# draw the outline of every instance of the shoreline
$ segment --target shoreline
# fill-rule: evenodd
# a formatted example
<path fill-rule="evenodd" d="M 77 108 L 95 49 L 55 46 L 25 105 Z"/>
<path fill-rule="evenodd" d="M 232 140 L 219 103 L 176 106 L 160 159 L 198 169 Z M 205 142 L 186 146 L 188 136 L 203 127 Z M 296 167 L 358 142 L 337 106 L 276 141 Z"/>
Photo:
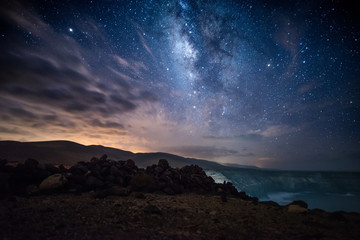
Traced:
<path fill-rule="evenodd" d="M 195 165 L 178 168 L 171 168 L 166 160 L 162 159 L 145 169 L 136 167 L 134 160 L 112 161 L 105 155 L 100 158 L 94 158 L 89 162 L 80 162 L 69 169 L 62 166 L 42 165 L 32 158 L 14 167 L 8 166 L 4 160 L 0 166 L 1 187 L 0 198 L 0 239 L 51 239 L 55 240 L 62 239 L 305 239 L 360 239 L 360 214 L 340 211 L 331 213 L 318 209 L 309 210 L 305 201 L 295 201 L 283 207 L 272 201 L 259 202 L 257 198 L 248 196 L 245 192 L 238 192 L 231 182 L 215 183 L 214 179 L 206 175 L 203 169 Z"/>

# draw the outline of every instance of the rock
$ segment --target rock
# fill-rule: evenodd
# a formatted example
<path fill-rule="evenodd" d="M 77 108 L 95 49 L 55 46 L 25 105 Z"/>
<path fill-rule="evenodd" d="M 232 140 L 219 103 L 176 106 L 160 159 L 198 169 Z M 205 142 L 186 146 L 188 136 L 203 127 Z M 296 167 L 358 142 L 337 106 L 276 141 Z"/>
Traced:
<path fill-rule="evenodd" d="M 114 186 L 109 189 L 108 190 L 109 195 L 120 196 L 128 196 L 130 194 L 130 190 L 127 188 L 122 187 L 118 186 Z"/>
<path fill-rule="evenodd" d="M 162 190 L 163 192 L 169 195 L 175 195 L 175 191 L 170 187 L 168 187 L 170 186 L 166 187 L 163 189 Z"/>
<path fill-rule="evenodd" d="M 134 194 L 135 198 L 140 199 L 146 199 L 146 197 L 143 193 L 139 192 L 137 192 Z"/>
<path fill-rule="evenodd" d="M 214 216 L 218 215 L 217 214 L 217 211 L 214 210 L 210 212 L 209 215 Z"/>
<path fill-rule="evenodd" d="M 162 215 L 162 212 L 158 207 L 151 204 L 147 205 L 144 209 L 145 214 L 146 213 L 155 214 Z"/>
<path fill-rule="evenodd" d="M 83 175 L 89 171 L 89 170 L 85 165 L 85 163 L 82 163 L 80 162 L 70 168 L 69 171 L 75 175 Z"/>
<path fill-rule="evenodd" d="M 291 203 L 287 205 L 298 205 L 299 206 L 307 209 L 308 208 L 308 204 L 305 202 L 301 200 L 298 200 L 294 201 Z"/>
<path fill-rule="evenodd" d="M 224 192 L 222 192 L 221 197 L 221 201 L 223 202 L 227 202 L 227 200 L 226 193 Z"/>
<path fill-rule="evenodd" d="M 114 176 L 121 176 L 122 175 L 122 171 L 119 170 L 119 168 L 113 165 L 113 166 L 110 167 L 110 174 Z"/>
<path fill-rule="evenodd" d="M 103 186 L 104 185 L 103 181 L 102 181 L 99 179 L 91 175 L 89 175 L 86 180 L 86 182 L 87 186 L 91 188 L 92 189 L 98 188 Z"/>
<path fill-rule="evenodd" d="M 60 170 L 56 167 L 53 165 L 49 164 L 45 164 L 45 170 L 53 174 L 60 173 Z"/>
<path fill-rule="evenodd" d="M 61 166 L 60 164 L 58 168 L 61 173 L 66 173 L 67 171 L 67 170 L 63 164 L 61 164 Z"/>
<path fill-rule="evenodd" d="M 26 187 L 26 191 L 28 195 L 35 195 L 39 193 L 40 191 L 39 187 L 34 184 L 30 185 Z"/>
<path fill-rule="evenodd" d="M 158 162 L 158 166 L 165 170 L 169 168 L 170 167 L 168 161 L 164 159 L 160 159 Z"/>
<path fill-rule="evenodd" d="M 109 194 L 110 193 L 106 190 L 103 190 L 99 189 L 97 190 L 93 193 L 93 197 L 96 198 L 102 199 L 108 196 Z"/>
<path fill-rule="evenodd" d="M 48 190 L 53 190 L 61 188 L 65 186 L 68 182 L 67 178 L 61 174 L 53 174 L 42 181 L 39 187 L 41 191 Z"/>
<path fill-rule="evenodd" d="M 0 170 L 5 168 L 5 167 L 7 163 L 7 159 L 1 159 L 0 157 Z"/>
<path fill-rule="evenodd" d="M 133 176 L 130 182 L 131 189 L 134 191 L 151 192 L 155 192 L 153 191 L 159 190 L 160 186 L 159 185 L 155 180 L 154 178 L 149 175 L 145 174 L 139 174 L 141 175 L 137 175 Z"/>
<path fill-rule="evenodd" d="M 39 163 L 37 160 L 30 158 L 28 158 L 24 163 L 25 168 L 30 169 L 36 169 L 38 167 Z"/>
<path fill-rule="evenodd" d="M 101 174 L 102 176 L 106 176 L 110 174 L 110 168 L 108 167 L 103 167 L 101 170 Z"/>
<path fill-rule="evenodd" d="M 346 222 L 347 222 L 347 220 L 344 216 L 343 214 L 346 212 L 340 211 L 335 211 L 337 212 L 332 212 L 329 217 L 329 219 L 337 221 Z"/>
<path fill-rule="evenodd" d="M 125 166 L 133 169 L 136 168 L 138 167 L 136 166 L 134 161 L 132 159 L 128 159 L 125 163 Z"/>
<path fill-rule="evenodd" d="M 68 179 L 71 183 L 81 185 L 85 185 L 86 183 L 86 177 L 82 175 L 72 174 L 71 173 L 68 177 Z"/>
<path fill-rule="evenodd" d="M 298 205 L 288 205 L 288 212 L 291 213 L 304 213 L 308 211 L 308 209 L 300 206 Z"/>
<path fill-rule="evenodd" d="M 0 172 L 0 196 L 5 193 L 6 193 L 10 190 L 11 190 L 9 186 L 10 186 L 9 179 L 10 181 L 11 175 L 10 173 Z"/>
<path fill-rule="evenodd" d="M 154 170 L 154 174 L 157 176 L 160 176 L 164 171 L 164 169 L 162 167 L 156 166 Z"/>
<path fill-rule="evenodd" d="M 105 154 L 100 157 L 100 161 L 106 161 L 107 159 L 107 155 Z"/>
<path fill-rule="evenodd" d="M 263 201 L 260 203 L 268 206 L 278 207 L 281 206 L 277 203 L 273 201 Z"/>

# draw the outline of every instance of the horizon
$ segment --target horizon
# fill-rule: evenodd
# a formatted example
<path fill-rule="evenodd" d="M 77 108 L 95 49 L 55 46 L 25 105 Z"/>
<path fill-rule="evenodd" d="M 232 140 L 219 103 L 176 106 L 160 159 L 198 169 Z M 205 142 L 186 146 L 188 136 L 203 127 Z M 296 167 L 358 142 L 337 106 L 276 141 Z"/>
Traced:
<path fill-rule="evenodd" d="M 203 161 L 216 163 L 221 165 L 225 167 L 233 168 L 238 169 L 236 168 L 244 169 L 257 170 L 287 172 L 285 171 L 294 172 L 324 172 L 332 173 L 330 172 L 339 173 L 360 173 L 360 170 L 355 170 L 351 169 L 347 170 L 329 169 L 295 169 L 269 168 L 259 167 L 255 165 L 251 165 L 241 164 L 234 162 L 221 162 L 213 161 L 206 159 L 198 158 L 190 156 L 185 156 L 177 154 L 166 152 L 134 152 L 124 149 L 123 149 L 101 145 L 93 144 L 88 145 L 68 140 L 59 140 L 37 141 L 26 141 L 4 140 L 0 140 L 0 142 L 7 142 L 30 143 L 37 143 L 60 142 L 65 142 L 72 143 L 88 147 L 96 146 L 105 148 L 109 148 L 123 151 L 128 152 L 135 154 L 165 154 L 183 158 L 188 159 L 193 159 Z M 8 162 L 14 162 L 12 161 L 8 159 Z M 99 156 L 93 156 L 96 157 L 101 157 Z"/>
<path fill-rule="evenodd" d="M 0 41 L 1 45 L 0 68 L 0 141 L 46 141 L 61 139 L 87 145 L 99 145 L 135 152 L 160 152 L 223 163 L 232 163 L 263 168 L 306 171 L 360 171 L 360 81 L 360 23 L 357 19 L 358 11 L 353 3 L 288 1 L 272 2 L 262 1 L 243 3 L 229 0 L 208 2 L 183 0 L 153 1 L 59 2 L 20 0 L 0 4 Z"/>

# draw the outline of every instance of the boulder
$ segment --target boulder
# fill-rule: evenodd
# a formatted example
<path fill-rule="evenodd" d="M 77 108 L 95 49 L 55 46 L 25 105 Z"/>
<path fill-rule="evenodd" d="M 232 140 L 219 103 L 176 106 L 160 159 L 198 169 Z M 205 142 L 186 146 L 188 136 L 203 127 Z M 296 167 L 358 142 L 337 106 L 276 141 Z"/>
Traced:
<path fill-rule="evenodd" d="M 164 188 L 163 187 L 162 191 L 167 194 L 170 195 L 175 195 L 176 194 L 174 190 L 169 186 L 168 186 Z"/>
<path fill-rule="evenodd" d="M 137 192 L 134 194 L 135 198 L 140 199 L 146 199 L 146 197 L 143 193 L 139 192 Z"/>
<path fill-rule="evenodd" d="M 106 161 L 108 156 L 105 154 L 100 157 L 100 161 Z"/>
<path fill-rule="evenodd" d="M 94 157 L 92 157 L 90 161 L 91 162 L 98 162 L 100 160 L 98 158 Z"/>
<path fill-rule="evenodd" d="M 281 206 L 277 203 L 273 201 L 264 201 L 260 202 L 261 204 L 274 207 L 278 207 Z"/>
<path fill-rule="evenodd" d="M 42 181 L 39 187 L 41 191 L 48 190 L 53 190 L 61 188 L 65 186 L 68 182 L 67 178 L 64 175 L 60 174 L 53 174 Z"/>
<path fill-rule="evenodd" d="M 7 163 L 7 159 L 1 159 L 0 157 L 0 170 L 4 169 Z"/>
<path fill-rule="evenodd" d="M 36 169 L 38 167 L 39 163 L 37 160 L 30 158 L 28 158 L 24 163 L 25 168 L 28 169 Z"/>
<path fill-rule="evenodd" d="M 114 176 L 121 176 L 123 173 L 123 171 L 120 171 L 119 168 L 114 165 L 110 167 L 110 174 Z"/>
<path fill-rule="evenodd" d="M 308 209 L 300 206 L 298 205 L 288 205 L 288 212 L 291 213 L 304 213 L 308 211 Z"/>
<path fill-rule="evenodd" d="M 10 190 L 10 185 L 9 181 L 11 177 L 11 174 L 9 173 L 0 172 L 0 196 L 5 193 Z"/>
<path fill-rule="evenodd" d="M 69 171 L 75 175 L 82 175 L 88 172 L 89 170 L 85 165 L 85 163 L 82 163 L 80 162 L 70 168 Z"/>
<path fill-rule="evenodd" d="M 125 166 L 133 169 L 137 168 L 137 166 L 136 166 L 134 161 L 132 159 L 129 159 L 125 162 Z"/>
<path fill-rule="evenodd" d="M 60 173 L 60 172 L 59 168 L 58 168 L 51 164 L 45 164 L 45 170 L 49 172 L 54 174 L 59 173 Z"/>
<path fill-rule="evenodd" d="M 98 178 L 94 176 L 90 175 L 89 175 L 86 180 L 86 184 L 89 188 L 93 189 L 101 187 L 104 185 L 104 182 L 102 181 Z"/>
<path fill-rule="evenodd" d="M 165 170 L 169 168 L 170 168 L 168 161 L 164 159 L 160 159 L 158 162 L 158 166 Z"/>
<path fill-rule="evenodd" d="M 294 201 L 291 203 L 287 205 L 298 205 L 299 206 L 307 209 L 308 208 L 308 204 L 304 201 L 300 200 L 295 200 L 297 201 Z"/>
<path fill-rule="evenodd" d="M 34 184 L 32 184 L 26 187 L 26 193 L 29 195 L 35 195 L 39 193 L 40 191 L 39 187 Z"/>
<path fill-rule="evenodd" d="M 133 176 L 130 182 L 130 186 L 133 191 L 152 192 L 159 190 L 160 186 L 159 185 L 154 178 L 149 175 L 145 174 L 141 174 Z"/>
<path fill-rule="evenodd" d="M 145 213 L 154 214 L 162 215 L 162 212 L 157 206 L 151 204 L 147 205 L 144 209 L 144 211 Z"/>
<path fill-rule="evenodd" d="M 109 195 L 120 196 L 128 196 L 130 194 L 130 190 L 127 188 L 122 187 L 118 186 L 114 186 L 108 189 L 108 191 Z"/>

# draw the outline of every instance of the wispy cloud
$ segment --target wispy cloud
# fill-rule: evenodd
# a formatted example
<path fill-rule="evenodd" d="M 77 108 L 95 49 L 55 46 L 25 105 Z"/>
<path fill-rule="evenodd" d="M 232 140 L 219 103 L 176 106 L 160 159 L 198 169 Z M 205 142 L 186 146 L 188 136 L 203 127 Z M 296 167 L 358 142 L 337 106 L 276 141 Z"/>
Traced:
<path fill-rule="evenodd" d="M 0 84 L 0 109 L 1 107 L 0 122 L 4 127 L 0 128 L 0 132 L 11 138 L 11 134 L 23 133 L 25 138 L 30 131 L 37 132 L 41 126 L 42 133 L 51 132 L 51 137 L 69 138 L 76 139 L 75 132 L 79 139 L 87 134 L 87 130 L 95 131 L 92 135 L 103 135 L 107 129 L 113 129 L 110 135 L 118 134 L 122 136 L 127 132 L 128 113 L 138 111 L 144 111 L 144 105 L 157 102 L 157 97 L 134 82 L 133 77 L 142 77 L 148 67 L 142 62 L 111 54 L 110 46 L 100 45 L 91 45 L 86 48 L 68 34 L 56 31 L 33 12 L 15 2 L 12 7 L 0 10 L 0 13 L 10 26 L 18 26 L 22 31 L 12 32 L 8 37 L 14 40 L 5 42 L 12 45 L 2 47 L 0 62 L 1 79 Z M 78 28 L 87 33 L 91 33 L 91 39 L 104 39 L 104 34 L 99 26 L 93 21 L 88 20 L 86 24 L 78 23 Z M 27 33 L 30 38 L 36 38 L 39 44 L 32 46 L 30 42 L 25 49 L 23 42 L 23 32 Z M 97 63 L 100 59 L 94 58 L 94 52 L 100 52 L 103 56 L 101 66 Z"/>
<path fill-rule="evenodd" d="M 199 146 L 193 145 L 195 146 L 180 146 L 168 147 L 164 150 L 174 153 L 180 154 L 184 156 L 192 157 L 209 158 L 222 157 L 227 156 L 234 155 L 238 154 L 238 151 L 232 149 L 224 148 L 226 147 L 207 146 L 203 146 L 197 145 Z M 248 153 L 247 156 L 249 156 Z"/>

